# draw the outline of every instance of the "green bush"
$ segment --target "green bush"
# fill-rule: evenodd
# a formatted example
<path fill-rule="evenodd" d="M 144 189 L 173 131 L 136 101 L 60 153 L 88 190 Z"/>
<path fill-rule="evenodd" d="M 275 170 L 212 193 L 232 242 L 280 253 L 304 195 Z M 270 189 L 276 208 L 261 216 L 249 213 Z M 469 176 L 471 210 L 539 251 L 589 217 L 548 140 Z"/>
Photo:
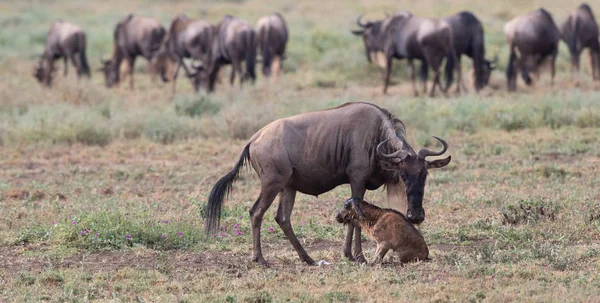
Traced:
<path fill-rule="evenodd" d="M 185 115 L 191 117 L 198 117 L 204 115 L 213 115 L 217 113 L 220 109 L 220 105 L 212 101 L 210 97 L 205 95 L 180 95 L 175 98 L 173 103 L 174 103 L 175 112 L 181 116 Z"/>

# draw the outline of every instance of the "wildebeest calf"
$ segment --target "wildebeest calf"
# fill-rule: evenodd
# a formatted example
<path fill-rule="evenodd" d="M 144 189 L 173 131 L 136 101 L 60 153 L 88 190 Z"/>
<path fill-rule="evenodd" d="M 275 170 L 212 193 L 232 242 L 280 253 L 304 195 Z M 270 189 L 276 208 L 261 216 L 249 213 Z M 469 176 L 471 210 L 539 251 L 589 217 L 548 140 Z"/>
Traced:
<path fill-rule="evenodd" d="M 420 260 L 429 260 L 429 254 L 428 248 L 421 234 L 400 212 L 390 209 L 383 209 L 364 201 L 359 202 L 360 210 L 364 213 L 363 217 L 359 217 L 352 204 L 347 201 L 343 209 L 338 214 L 336 219 L 339 223 L 350 224 L 354 225 L 359 224 L 377 244 L 376 255 L 373 264 L 381 263 L 387 252 L 391 249 L 397 253 L 401 262 L 403 263 Z"/>

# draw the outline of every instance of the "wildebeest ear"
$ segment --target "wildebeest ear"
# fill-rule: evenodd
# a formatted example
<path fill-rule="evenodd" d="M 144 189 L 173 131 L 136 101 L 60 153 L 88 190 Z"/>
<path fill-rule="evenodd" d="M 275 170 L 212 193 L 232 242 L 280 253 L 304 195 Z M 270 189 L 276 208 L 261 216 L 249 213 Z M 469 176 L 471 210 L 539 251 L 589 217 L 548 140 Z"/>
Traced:
<path fill-rule="evenodd" d="M 448 158 L 431 161 L 427 161 L 427 169 L 435 168 L 439 168 L 447 166 L 451 160 L 451 156 L 446 157 Z"/>
<path fill-rule="evenodd" d="M 354 35 L 361 36 L 364 34 L 364 30 L 353 30 L 351 31 Z"/>

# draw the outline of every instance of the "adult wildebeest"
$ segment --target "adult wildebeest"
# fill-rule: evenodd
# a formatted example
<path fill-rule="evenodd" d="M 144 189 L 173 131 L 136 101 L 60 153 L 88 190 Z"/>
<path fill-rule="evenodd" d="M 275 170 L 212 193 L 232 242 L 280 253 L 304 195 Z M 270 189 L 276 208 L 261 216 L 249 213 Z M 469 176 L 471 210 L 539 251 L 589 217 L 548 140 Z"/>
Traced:
<path fill-rule="evenodd" d="M 447 166 L 451 157 L 427 162 L 426 157 L 442 155 L 448 148 L 444 140 L 438 139 L 443 145 L 441 152 L 434 152 L 424 149 L 416 153 L 406 141 L 402 122 L 386 110 L 370 103 L 348 103 L 335 108 L 302 114 L 274 121 L 263 128 L 250 138 L 234 168 L 217 182 L 209 194 L 206 216 L 206 228 L 209 233 L 218 227 L 223 201 L 245 162 L 249 161 L 261 180 L 261 193 L 250 211 L 253 239 L 253 260 L 266 265 L 262 253 L 260 239 L 260 229 L 264 213 L 269 208 L 276 196 L 280 193 L 280 202 L 275 219 L 303 261 L 309 264 L 314 264 L 296 237 L 291 226 L 291 218 L 296 192 L 317 196 L 343 184 L 350 184 L 353 200 L 357 205 L 363 198 L 366 190 L 374 190 L 385 184 L 389 194 L 391 189 L 404 185 L 408 204 L 407 219 L 417 224 L 424 220 L 425 214 L 422 203 L 428 169 Z"/>
<path fill-rule="evenodd" d="M 273 73 L 276 79 L 279 75 L 281 70 L 282 62 L 285 56 L 286 45 L 288 40 L 288 29 L 285 21 L 283 17 L 280 13 L 275 13 L 275 14 L 263 17 L 258 20 L 255 30 L 257 37 L 257 44 L 259 51 L 262 56 L 262 71 L 264 76 L 268 77 Z"/>
<path fill-rule="evenodd" d="M 540 8 L 526 15 L 517 17 L 505 24 L 504 28 L 504 32 L 506 39 L 510 46 L 510 55 L 506 73 L 508 85 L 508 89 L 512 91 L 516 89 L 517 72 L 520 68 L 522 78 L 528 86 L 531 84 L 532 80 L 529 74 L 529 70 L 537 70 L 548 56 L 551 60 L 551 71 L 552 85 L 554 82 L 556 57 L 558 52 L 558 45 L 560 38 L 560 34 L 550 13 L 544 9 Z"/>
<path fill-rule="evenodd" d="M 159 21 L 153 18 L 141 17 L 130 14 L 118 23 L 115 27 L 113 35 L 114 43 L 114 48 L 111 60 L 103 60 L 103 66 L 100 70 L 104 72 L 106 87 L 112 87 L 120 82 L 120 66 L 123 59 L 127 62 L 130 81 L 130 88 L 134 89 L 134 81 L 133 77 L 134 67 L 136 57 L 140 55 L 148 60 L 150 64 L 152 59 L 158 52 L 163 42 L 166 31 Z"/>
<path fill-rule="evenodd" d="M 79 77 L 84 76 L 90 77 L 90 71 L 86 55 L 86 36 L 83 30 L 78 26 L 71 23 L 58 20 L 52 24 L 46 38 L 45 50 L 35 68 L 34 75 L 40 83 L 51 86 L 52 79 L 52 75 L 54 71 L 54 64 L 57 59 L 64 58 L 64 76 L 66 76 L 68 71 L 68 60 L 70 59 L 76 70 Z"/>
<path fill-rule="evenodd" d="M 440 67 L 445 57 L 448 71 L 457 70 L 459 82 L 461 81 L 461 71 L 456 64 L 456 53 L 454 47 L 452 30 L 447 21 L 422 18 L 415 16 L 408 12 L 402 12 L 396 15 L 388 17 L 382 21 L 361 23 L 361 16 L 357 20 L 357 24 L 362 30 L 351 31 L 355 34 L 363 37 L 367 59 L 372 63 L 379 53 L 383 58 L 377 60 L 385 64 L 384 95 L 389 85 L 393 58 L 400 59 L 407 58 L 414 94 L 419 95 L 416 86 L 413 60 L 418 59 L 427 63 L 421 67 L 421 79 L 424 83 L 424 95 L 427 90 L 427 66 L 431 67 L 435 73 L 434 82 L 429 95 L 434 97 L 436 85 L 440 85 L 440 89 L 445 94 L 448 87 L 452 82 L 453 78 L 452 72 L 447 73 L 447 84 L 445 88 L 440 83 Z"/>
<path fill-rule="evenodd" d="M 496 59 L 492 61 L 485 60 L 484 31 L 483 26 L 476 16 L 466 10 L 457 14 L 441 19 L 448 23 L 452 29 L 453 37 L 453 41 L 457 58 L 458 68 L 461 68 L 461 57 L 463 54 L 471 58 L 473 62 L 474 76 L 474 87 L 477 92 L 488 84 L 489 79 L 491 72 L 495 67 Z M 462 78 L 457 85 L 461 85 L 466 90 Z M 446 70 L 446 73 L 453 72 L 450 70 Z M 446 68 L 452 68 L 448 64 Z"/>
<path fill-rule="evenodd" d="M 589 48 L 591 61 L 592 75 L 594 80 L 600 79 L 600 45 L 598 37 L 599 33 L 598 27 L 593 12 L 588 4 L 583 3 L 571 13 L 567 20 L 561 25 L 561 36 L 568 46 L 571 56 L 572 67 L 575 71 L 579 72 L 580 55 L 584 48 Z"/>
<path fill-rule="evenodd" d="M 187 76 L 192 77 L 195 72 L 191 72 L 185 64 L 183 58 L 190 58 L 198 60 L 204 64 L 208 64 L 211 60 L 212 44 L 215 28 L 207 22 L 200 20 L 193 20 L 182 14 L 174 18 L 171 24 L 164 47 L 157 56 L 156 63 L 156 67 L 161 76 L 162 80 L 166 82 L 173 80 L 173 94 L 176 89 L 176 82 L 178 74 L 180 68 L 183 67 Z M 194 89 L 198 92 L 197 82 L 194 81 Z M 172 73 L 168 72 L 172 70 Z"/>
<path fill-rule="evenodd" d="M 250 79 L 254 84 L 256 77 L 255 71 L 256 59 L 256 36 L 254 30 L 248 23 L 230 15 L 226 15 L 217 26 L 212 43 L 212 57 L 209 63 L 198 68 L 194 80 L 197 86 L 201 87 L 210 92 L 214 91 L 215 84 L 219 70 L 224 65 L 231 64 L 232 68 L 230 78 L 230 85 L 234 84 L 236 72 L 240 74 L 240 86 L 245 80 Z M 242 61 L 245 61 L 245 71 L 242 70 Z"/>

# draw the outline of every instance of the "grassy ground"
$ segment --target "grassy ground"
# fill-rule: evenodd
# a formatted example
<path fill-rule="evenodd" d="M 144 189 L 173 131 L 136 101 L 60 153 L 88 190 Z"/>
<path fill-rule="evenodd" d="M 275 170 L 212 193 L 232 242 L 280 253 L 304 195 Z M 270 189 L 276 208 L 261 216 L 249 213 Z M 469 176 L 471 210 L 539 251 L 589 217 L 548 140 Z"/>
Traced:
<path fill-rule="evenodd" d="M 484 22 L 489 57 L 499 53 L 502 68 L 508 55 L 501 33 L 503 23 L 516 15 L 544 5 L 561 23 L 573 4 L 553 1 L 506 2 L 452 1 L 327 1 L 223 1 L 219 2 L 157 1 L 117 1 L 87 2 L 63 1 L 5 1 L 0 4 L 0 186 L 0 301 L 137 301 L 141 302 L 396 301 L 504 302 L 509 301 L 596 301 L 600 300 L 600 142 L 599 84 L 592 82 L 586 71 L 574 82 L 569 74 L 567 50 L 562 45 L 556 86 L 551 87 L 545 73 L 533 88 L 520 86 L 518 93 L 506 94 L 502 70 L 493 75 L 491 85 L 478 95 L 472 92 L 459 97 L 433 99 L 412 98 L 403 63 L 396 64 L 395 85 L 388 96 L 382 96 L 380 70 L 366 64 L 360 40 L 349 33 L 359 12 L 376 19 L 386 11 L 408 9 L 422 16 L 442 16 L 470 8 Z M 433 260 L 401 266 L 392 260 L 377 268 L 345 262 L 342 252 L 344 229 L 333 217 L 350 193 L 346 186 L 316 197 L 298 195 L 293 218 L 296 233 L 313 258 L 330 262 L 329 266 L 311 267 L 302 264 L 273 219 L 275 206 L 268 212 L 263 227 L 263 251 L 272 268 L 264 269 L 251 262 L 251 240 L 248 211 L 258 194 L 258 181 L 249 168 L 225 206 L 221 232 L 206 238 L 202 232 L 202 216 L 211 185 L 234 165 L 247 137 L 271 120 L 298 113 L 335 106 L 350 101 L 370 101 L 388 108 L 406 123 L 410 143 L 417 148 L 432 145 L 431 135 L 441 135 L 450 143 L 451 165 L 431 173 L 424 198 L 427 220 L 419 227 L 429 245 Z M 75 21 L 88 31 L 89 58 L 94 70 L 100 57 L 110 52 L 112 24 L 128 12 L 157 17 L 166 25 L 177 12 L 216 21 L 227 12 L 253 21 L 271 11 L 281 11 L 288 20 L 292 36 L 283 79 L 274 86 L 261 78 L 255 87 L 233 88 L 224 83 L 213 96 L 192 95 L 189 82 L 179 79 L 179 94 L 171 95 L 170 86 L 150 80 L 140 59 L 134 92 L 126 87 L 105 90 L 99 72 L 88 82 L 58 75 L 52 90 L 40 88 L 31 75 L 36 53 L 40 53 L 50 21 L 59 18 Z M 368 193 L 367 200 L 381 202 L 386 194 L 381 190 Z M 374 243 L 365 242 L 367 258 L 373 255 Z M 600 8 L 600 1 L 591 1 L 592 8 Z"/>

